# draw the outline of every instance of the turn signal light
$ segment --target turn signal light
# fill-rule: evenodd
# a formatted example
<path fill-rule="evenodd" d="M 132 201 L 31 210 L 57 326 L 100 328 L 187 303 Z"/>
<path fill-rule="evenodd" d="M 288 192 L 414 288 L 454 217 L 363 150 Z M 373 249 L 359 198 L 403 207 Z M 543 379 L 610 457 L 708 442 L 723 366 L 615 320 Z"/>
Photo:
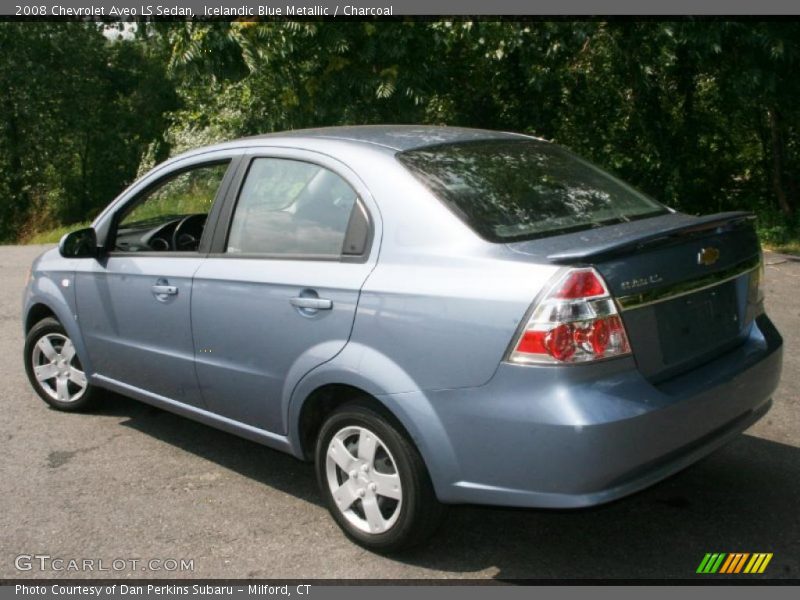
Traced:
<path fill-rule="evenodd" d="M 548 363 L 580 363 L 626 355 L 631 353 L 626 332 L 616 306 L 602 277 L 592 268 L 575 268 L 562 274 L 540 302 L 535 306 L 525 327 L 520 334 L 508 359 L 512 362 L 525 364 Z"/>

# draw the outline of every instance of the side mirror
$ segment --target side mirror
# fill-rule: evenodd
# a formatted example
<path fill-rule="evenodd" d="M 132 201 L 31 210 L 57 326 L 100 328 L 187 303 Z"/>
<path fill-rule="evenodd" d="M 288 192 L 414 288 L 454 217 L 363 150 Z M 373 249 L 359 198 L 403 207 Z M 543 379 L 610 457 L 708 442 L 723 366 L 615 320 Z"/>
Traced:
<path fill-rule="evenodd" d="M 98 254 L 97 239 L 95 230 L 90 227 L 71 232 L 63 236 L 59 243 L 59 251 L 62 256 L 68 258 L 96 258 Z"/>

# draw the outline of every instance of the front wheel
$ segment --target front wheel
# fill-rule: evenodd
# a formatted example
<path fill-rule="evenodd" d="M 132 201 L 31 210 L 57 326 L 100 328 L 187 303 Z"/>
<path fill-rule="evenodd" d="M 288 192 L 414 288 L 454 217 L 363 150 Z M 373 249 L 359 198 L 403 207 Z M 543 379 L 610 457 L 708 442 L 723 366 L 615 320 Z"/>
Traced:
<path fill-rule="evenodd" d="M 349 404 L 333 412 L 323 425 L 318 439 L 316 451 L 316 467 L 318 483 L 329 510 L 337 523 L 350 538 L 370 550 L 381 552 L 395 551 L 420 543 L 434 533 L 443 516 L 444 508 L 436 499 L 426 467 L 415 447 L 390 421 L 368 406 L 360 404 Z"/>
<path fill-rule="evenodd" d="M 85 409 L 94 401 L 95 389 L 89 383 L 73 344 L 61 324 L 55 318 L 46 318 L 36 324 L 27 335 L 24 350 L 24 363 L 30 383 L 41 398 L 50 405 L 59 410 L 71 412 Z"/>

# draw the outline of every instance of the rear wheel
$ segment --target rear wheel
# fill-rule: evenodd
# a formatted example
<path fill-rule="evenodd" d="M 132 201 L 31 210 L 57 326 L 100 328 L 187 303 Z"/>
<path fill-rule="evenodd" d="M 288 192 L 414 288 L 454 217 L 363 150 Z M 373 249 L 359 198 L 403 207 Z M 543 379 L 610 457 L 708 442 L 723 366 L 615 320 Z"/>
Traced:
<path fill-rule="evenodd" d="M 24 360 L 27 374 L 31 384 L 41 398 L 56 409 L 64 411 L 77 411 L 85 409 L 94 401 L 95 389 L 89 383 L 73 343 L 60 323 L 55 318 L 46 318 L 36 324 L 27 335 L 24 351 Z"/>
<path fill-rule="evenodd" d="M 329 509 L 336 522 L 349 537 L 361 545 L 373 551 L 386 552 L 399 550 L 421 542 L 434 533 L 443 516 L 444 508 L 436 498 L 425 465 L 413 444 L 386 418 L 365 404 L 347 404 L 331 414 L 322 427 L 316 448 L 316 466 L 318 482 Z"/>

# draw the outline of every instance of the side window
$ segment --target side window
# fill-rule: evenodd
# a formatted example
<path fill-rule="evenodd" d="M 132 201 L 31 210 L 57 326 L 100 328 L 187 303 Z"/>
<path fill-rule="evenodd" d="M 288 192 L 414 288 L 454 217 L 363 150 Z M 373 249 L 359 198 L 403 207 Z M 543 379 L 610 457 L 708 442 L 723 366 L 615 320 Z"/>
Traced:
<path fill-rule="evenodd" d="M 114 240 L 115 251 L 194 251 L 198 249 L 208 215 L 228 166 L 228 161 L 191 168 L 160 181 L 129 206 L 119 220 Z"/>
<path fill-rule="evenodd" d="M 227 245 L 227 253 L 315 256 L 341 256 L 349 222 L 357 202 L 357 194 L 342 178 L 325 168 L 309 163 L 287 159 L 257 158 L 251 164 L 241 190 L 231 224 Z"/>

